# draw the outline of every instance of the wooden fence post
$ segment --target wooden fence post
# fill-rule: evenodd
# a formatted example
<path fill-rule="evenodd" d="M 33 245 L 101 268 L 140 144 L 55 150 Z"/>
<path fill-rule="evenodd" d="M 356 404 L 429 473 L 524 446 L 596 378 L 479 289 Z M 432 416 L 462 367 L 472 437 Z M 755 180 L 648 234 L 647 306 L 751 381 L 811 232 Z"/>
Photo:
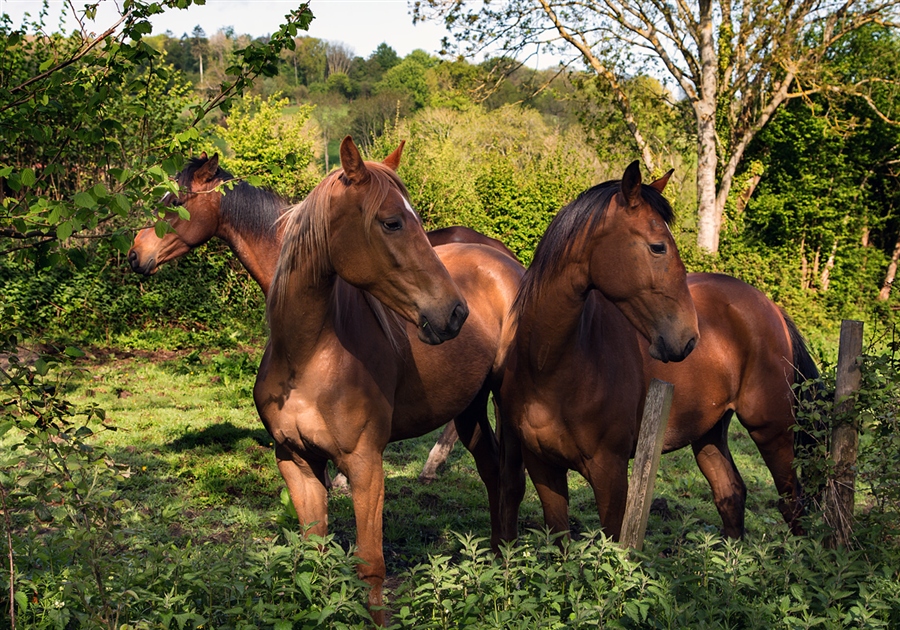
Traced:
<path fill-rule="evenodd" d="M 647 394 L 628 492 L 621 538 L 623 546 L 640 550 L 643 544 L 658 466 L 660 459 L 664 436 L 671 406 L 674 388 L 672 384 L 654 378 L 650 384 Z"/>
<path fill-rule="evenodd" d="M 848 546 L 852 533 L 852 521 L 855 497 L 855 482 L 859 438 L 857 422 L 852 418 L 836 424 L 832 429 L 831 442 L 831 457 L 835 464 L 834 477 L 828 480 L 825 497 L 825 517 L 833 532 L 829 539 L 830 546 Z M 855 395 L 859 389 L 861 381 L 859 358 L 862 353 L 863 333 L 863 323 L 855 320 L 842 320 L 836 378 L 835 401 L 835 416 L 846 416 L 854 409 Z"/>

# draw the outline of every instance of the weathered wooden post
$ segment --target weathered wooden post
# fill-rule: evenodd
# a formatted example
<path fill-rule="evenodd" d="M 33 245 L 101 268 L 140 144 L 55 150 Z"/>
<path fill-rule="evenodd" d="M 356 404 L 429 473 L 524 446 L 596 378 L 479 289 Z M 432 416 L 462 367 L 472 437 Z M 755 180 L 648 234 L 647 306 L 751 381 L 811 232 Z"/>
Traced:
<path fill-rule="evenodd" d="M 640 550 L 643 544 L 662 447 L 673 396 L 674 385 L 654 378 L 650 384 L 647 394 L 628 492 L 621 539 L 623 546 Z"/>
<path fill-rule="evenodd" d="M 862 353 L 863 333 L 863 323 L 855 320 L 842 320 L 836 379 L 835 402 L 835 415 L 840 419 L 832 429 L 831 442 L 831 457 L 835 464 L 834 476 L 828 481 L 825 497 L 825 517 L 833 532 L 829 539 L 830 546 L 846 546 L 850 543 L 855 496 L 855 483 L 859 437 L 855 418 L 847 416 L 852 412 L 861 381 L 859 358 Z"/>

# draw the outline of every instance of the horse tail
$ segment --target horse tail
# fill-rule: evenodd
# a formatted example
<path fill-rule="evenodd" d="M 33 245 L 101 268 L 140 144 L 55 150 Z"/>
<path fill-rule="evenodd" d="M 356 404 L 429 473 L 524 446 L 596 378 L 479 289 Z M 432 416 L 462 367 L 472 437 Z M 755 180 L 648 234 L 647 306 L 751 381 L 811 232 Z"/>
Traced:
<path fill-rule="evenodd" d="M 796 393 L 794 406 L 797 426 L 794 438 L 795 453 L 809 458 L 826 434 L 826 423 L 821 420 L 810 420 L 801 413 L 803 407 L 825 399 L 826 391 L 821 379 L 819 370 L 809 351 L 806 341 L 793 321 L 784 310 L 780 308 L 783 319 L 788 330 L 792 349 L 792 359 L 795 372 L 795 384 L 801 385 Z M 807 481 L 814 481 L 815 488 L 812 488 L 810 494 L 814 500 L 818 500 L 822 489 L 815 480 L 807 479 Z"/>

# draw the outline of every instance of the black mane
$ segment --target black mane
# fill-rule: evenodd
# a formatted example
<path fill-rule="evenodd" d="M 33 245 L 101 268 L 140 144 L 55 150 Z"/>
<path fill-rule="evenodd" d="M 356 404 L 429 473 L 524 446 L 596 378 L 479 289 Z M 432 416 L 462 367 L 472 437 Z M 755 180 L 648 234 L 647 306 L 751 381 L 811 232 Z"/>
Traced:
<path fill-rule="evenodd" d="M 247 232 L 259 236 L 271 236 L 275 234 L 277 221 L 291 203 L 270 190 L 255 187 L 241 180 L 230 189 L 223 187 L 223 195 L 220 207 L 221 218 L 240 232 Z M 195 172 L 209 160 L 195 156 L 189 159 L 177 179 L 180 186 L 189 190 Z M 235 179 L 231 173 L 220 167 L 216 170 L 215 179 L 225 182 Z"/>
<path fill-rule="evenodd" d="M 551 222 L 536 249 L 532 262 L 524 276 L 512 308 L 513 312 L 521 314 L 524 305 L 536 298 L 545 277 L 558 274 L 563 261 L 577 242 L 585 243 L 578 237 L 596 229 L 610 203 L 621 188 L 621 180 L 612 180 L 594 186 L 583 192 L 573 201 L 560 210 Z M 662 194 L 649 185 L 642 184 L 641 189 L 643 199 L 668 225 L 674 220 L 674 210 Z"/>

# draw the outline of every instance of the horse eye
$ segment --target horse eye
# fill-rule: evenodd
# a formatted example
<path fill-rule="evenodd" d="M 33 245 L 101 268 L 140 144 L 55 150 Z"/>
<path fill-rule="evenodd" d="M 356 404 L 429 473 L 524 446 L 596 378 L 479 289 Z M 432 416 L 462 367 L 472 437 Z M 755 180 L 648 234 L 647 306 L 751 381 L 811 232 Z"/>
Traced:
<path fill-rule="evenodd" d="M 665 243 L 650 243 L 650 249 L 653 254 L 660 255 L 665 254 L 667 250 L 667 247 Z"/>
<path fill-rule="evenodd" d="M 391 232 L 400 230 L 403 226 L 402 222 L 398 219 L 391 219 L 382 222 L 384 229 Z"/>

